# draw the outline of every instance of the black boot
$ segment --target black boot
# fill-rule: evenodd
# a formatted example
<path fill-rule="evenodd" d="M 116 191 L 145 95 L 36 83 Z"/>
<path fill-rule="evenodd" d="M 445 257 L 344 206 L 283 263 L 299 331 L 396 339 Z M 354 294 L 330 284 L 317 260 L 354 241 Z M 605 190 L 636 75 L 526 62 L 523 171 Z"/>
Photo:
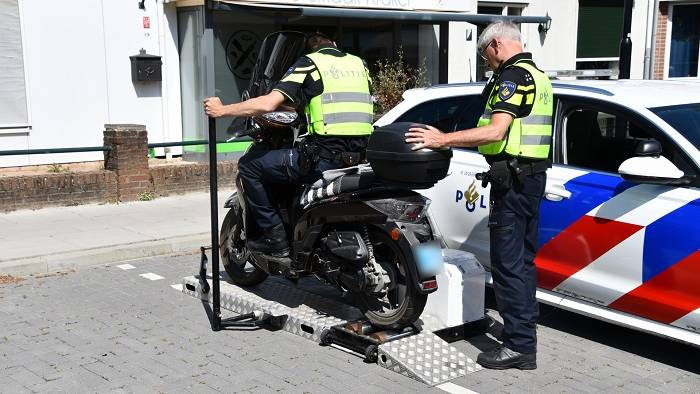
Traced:
<path fill-rule="evenodd" d="M 477 362 L 485 368 L 494 369 L 504 369 L 515 368 L 523 370 L 533 370 L 537 368 L 536 361 L 536 353 L 526 354 L 517 352 L 501 345 L 489 351 L 483 352 L 478 355 Z"/>
<path fill-rule="evenodd" d="M 287 257 L 289 254 L 289 247 L 285 230 L 283 225 L 281 223 L 270 228 L 264 229 L 262 236 L 255 239 L 248 240 L 247 245 L 249 250 L 274 257 Z"/>

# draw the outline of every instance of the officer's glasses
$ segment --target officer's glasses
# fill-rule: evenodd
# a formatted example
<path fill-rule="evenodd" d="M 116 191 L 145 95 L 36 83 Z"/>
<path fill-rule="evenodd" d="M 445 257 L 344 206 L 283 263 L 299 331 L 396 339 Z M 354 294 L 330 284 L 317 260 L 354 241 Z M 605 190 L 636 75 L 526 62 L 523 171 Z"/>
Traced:
<path fill-rule="evenodd" d="M 488 42 L 488 44 L 484 46 L 477 49 L 478 53 L 482 59 L 487 61 L 488 60 L 485 53 L 486 51 L 491 45 L 494 41 L 496 39 L 492 39 L 492 40 Z"/>

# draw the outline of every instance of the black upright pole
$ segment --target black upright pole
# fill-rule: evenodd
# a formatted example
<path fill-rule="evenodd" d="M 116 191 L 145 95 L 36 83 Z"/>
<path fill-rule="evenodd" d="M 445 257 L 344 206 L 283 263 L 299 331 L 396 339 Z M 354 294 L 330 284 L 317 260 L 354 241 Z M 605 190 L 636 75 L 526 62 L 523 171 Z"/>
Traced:
<path fill-rule="evenodd" d="M 444 84 L 448 83 L 449 55 L 449 22 L 443 22 L 439 24 L 439 52 L 438 79 L 440 84 Z"/>
<path fill-rule="evenodd" d="M 633 4 L 634 0 L 624 0 L 623 32 L 620 44 L 619 59 L 619 72 L 618 79 L 629 79 L 630 77 L 632 42 L 630 37 L 631 33 L 631 28 Z"/>
<path fill-rule="evenodd" d="M 211 253 L 212 277 L 213 287 L 213 305 L 212 328 L 215 332 L 221 329 L 220 295 L 219 270 L 219 240 L 218 217 L 218 186 L 216 134 L 216 123 L 214 118 L 208 118 L 209 152 L 210 191 L 211 229 L 211 240 L 212 244 Z"/>
<path fill-rule="evenodd" d="M 210 192 L 211 236 L 211 258 L 213 290 L 212 295 L 212 330 L 217 331 L 221 329 L 219 266 L 219 239 L 218 218 L 217 149 L 216 122 L 215 118 L 208 117 L 208 146 L 209 154 Z M 214 41 L 213 26 L 213 14 L 210 2 L 206 1 L 204 7 L 204 30 L 202 38 L 202 45 L 205 95 L 210 97 L 215 95 L 214 76 L 214 54 L 213 45 Z"/>

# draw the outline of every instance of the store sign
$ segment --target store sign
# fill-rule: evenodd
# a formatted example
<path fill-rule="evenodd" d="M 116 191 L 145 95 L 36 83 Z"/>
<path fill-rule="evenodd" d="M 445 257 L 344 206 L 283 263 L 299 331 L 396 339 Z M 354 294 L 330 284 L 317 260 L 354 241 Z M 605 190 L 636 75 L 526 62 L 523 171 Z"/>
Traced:
<path fill-rule="evenodd" d="M 245 1 L 239 0 L 238 3 L 248 2 L 253 3 L 296 5 L 303 5 L 325 7 L 335 7 L 354 8 L 377 9 L 416 10 L 441 11 L 465 11 L 476 10 L 475 0 L 276 0 L 272 1 L 260 0 L 249 0 Z"/>

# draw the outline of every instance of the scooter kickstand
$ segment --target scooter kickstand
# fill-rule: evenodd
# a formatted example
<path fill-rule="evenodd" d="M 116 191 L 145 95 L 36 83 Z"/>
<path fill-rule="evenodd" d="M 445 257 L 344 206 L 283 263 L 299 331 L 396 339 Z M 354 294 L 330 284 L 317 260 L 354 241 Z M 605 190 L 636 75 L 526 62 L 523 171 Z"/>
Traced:
<path fill-rule="evenodd" d="M 210 286 L 207 280 L 206 275 L 208 259 L 206 255 L 205 251 L 211 249 L 211 247 L 200 246 L 201 258 L 199 272 L 199 280 L 202 287 L 202 294 L 208 294 L 210 290 Z"/>

